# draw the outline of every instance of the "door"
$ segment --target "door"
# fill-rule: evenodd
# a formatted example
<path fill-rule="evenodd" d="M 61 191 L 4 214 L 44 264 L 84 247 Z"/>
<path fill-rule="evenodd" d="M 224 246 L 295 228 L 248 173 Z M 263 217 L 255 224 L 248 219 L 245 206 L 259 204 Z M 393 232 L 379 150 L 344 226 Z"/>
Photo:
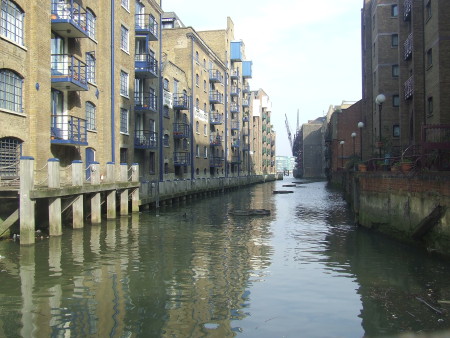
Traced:
<path fill-rule="evenodd" d="M 90 180 L 90 175 L 91 173 L 90 166 L 94 161 L 95 163 L 95 150 L 92 148 L 86 148 L 86 180 Z"/>
<path fill-rule="evenodd" d="M 52 138 L 57 139 L 64 139 L 64 124 L 65 126 L 64 119 L 64 108 L 63 99 L 64 101 L 63 93 L 60 91 L 52 89 L 51 94 L 51 134 Z"/>
<path fill-rule="evenodd" d="M 145 27 L 144 9 L 144 5 L 139 1 L 136 1 L 135 12 L 136 12 L 135 21 L 136 28 L 140 29 L 144 29 Z"/>

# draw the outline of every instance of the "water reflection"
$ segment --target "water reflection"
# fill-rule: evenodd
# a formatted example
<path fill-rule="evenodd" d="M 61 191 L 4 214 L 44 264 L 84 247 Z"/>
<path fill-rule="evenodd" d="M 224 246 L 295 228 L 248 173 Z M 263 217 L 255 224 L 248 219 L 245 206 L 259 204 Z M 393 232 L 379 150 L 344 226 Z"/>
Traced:
<path fill-rule="evenodd" d="M 248 337 L 272 336 L 351 337 L 391 335 L 407 331 L 432 331 L 449 328 L 447 309 L 450 298 L 450 270 L 448 264 L 407 247 L 354 226 L 351 215 L 339 193 L 327 188 L 324 182 L 312 182 L 295 189 L 292 195 L 273 195 L 272 191 L 278 189 L 284 182 L 274 182 L 204 199 L 182 203 L 178 206 L 124 217 L 76 230 L 65 228 L 63 237 L 39 240 L 35 246 L 23 247 L 12 241 L 0 242 L 0 277 L 2 284 L 0 291 L 0 336 L 102 336 L 118 337 L 213 336 L 222 337 L 240 335 Z M 229 209 L 271 209 L 271 215 L 262 217 L 229 216 Z"/>

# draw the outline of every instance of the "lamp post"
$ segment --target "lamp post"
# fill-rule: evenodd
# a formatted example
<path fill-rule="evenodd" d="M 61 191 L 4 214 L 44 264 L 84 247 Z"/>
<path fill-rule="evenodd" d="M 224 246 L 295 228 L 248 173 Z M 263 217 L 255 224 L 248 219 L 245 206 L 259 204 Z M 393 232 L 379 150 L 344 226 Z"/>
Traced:
<path fill-rule="evenodd" d="M 341 140 L 343 141 L 340 141 L 341 149 L 341 166 L 343 169 L 344 165 L 344 147 L 345 141 Z"/>
<path fill-rule="evenodd" d="M 383 94 L 378 94 L 375 100 L 375 103 L 378 105 L 379 109 L 379 145 L 378 143 L 379 149 L 379 156 L 381 159 L 382 155 L 381 145 L 382 139 L 382 127 L 381 129 L 382 121 L 381 116 L 382 110 L 382 106 L 386 99 L 385 95 Z"/>
<path fill-rule="evenodd" d="M 351 134 L 353 147 L 353 155 L 354 157 L 356 153 L 355 150 L 355 142 L 356 132 L 352 132 Z"/>
<path fill-rule="evenodd" d="M 360 133 L 359 131 L 360 137 L 360 158 L 362 162 L 363 156 L 362 152 L 363 153 L 362 136 L 362 128 L 364 128 L 364 123 L 362 122 L 358 122 L 358 123 L 357 127 L 358 126 Z"/>

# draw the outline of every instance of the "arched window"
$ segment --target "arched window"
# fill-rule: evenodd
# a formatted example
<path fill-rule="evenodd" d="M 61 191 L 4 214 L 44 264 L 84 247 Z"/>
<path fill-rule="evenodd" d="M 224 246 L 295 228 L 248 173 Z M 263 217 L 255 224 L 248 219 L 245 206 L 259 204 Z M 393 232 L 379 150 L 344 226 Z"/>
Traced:
<path fill-rule="evenodd" d="M 94 13 L 88 7 L 86 10 L 87 27 L 87 31 L 88 35 L 91 39 L 95 40 L 96 32 L 96 17 Z"/>
<path fill-rule="evenodd" d="M 196 109 L 199 109 L 199 100 L 200 99 L 196 98 Z"/>
<path fill-rule="evenodd" d="M 6 137 L 0 139 L 0 177 L 11 177 L 18 176 L 19 170 L 19 160 L 21 153 L 21 147 L 22 141 L 16 138 Z"/>
<path fill-rule="evenodd" d="M 196 121 L 196 133 L 200 132 L 199 131 L 199 123 L 200 122 Z"/>
<path fill-rule="evenodd" d="M 163 139 L 163 146 L 165 147 L 169 147 L 169 141 L 170 139 L 168 134 L 164 134 Z"/>
<path fill-rule="evenodd" d="M 12 71 L 8 69 L 0 69 L 0 108 L 7 109 L 11 111 L 18 112 L 22 112 L 22 94 L 23 80 L 19 75 Z"/>
<path fill-rule="evenodd" d="M 24 12 L 13 2 L 9 0 L 2 0 L 1 5 L 0 34 L 20 45 L 24 45 L 23 40 L 23 27 L 24 23 L 23 20 L 24 16 Z"/>
<path fill-rule="evenodd" d="M 88 101 L 86 103 L 86 128 L 89 130 L 96 130 L 96 107 L 92 102 Z"/>

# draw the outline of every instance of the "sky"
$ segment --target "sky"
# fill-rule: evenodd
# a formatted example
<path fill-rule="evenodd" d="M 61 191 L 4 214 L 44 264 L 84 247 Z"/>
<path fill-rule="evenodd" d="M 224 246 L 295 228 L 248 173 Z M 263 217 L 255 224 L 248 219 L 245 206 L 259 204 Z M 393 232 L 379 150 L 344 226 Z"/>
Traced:
<path fill-rule="evenodd" d="M 251 60 L 253 76 L 250 82 L 251 90 L 263 89 L 269 97 L 272 104 L 271 121 L 277 134 L 276 143 L 276 155 L 292 156 L 285 125 L 285 113 L 293 135 L 297 127 L 297 111 L 299 111 L 299 125 L 326 114 L 330 105 L 338 105 L 345 101 L 357 101 L 361 99 L 361 43 L 360 20 L 363 0 L 322 0 L 318 1 L 302 0 L 161 0 L 163 10 L 169 12 L 174 11 L 186 26 L 192 26 L 196 31 L 225 29 L 228 16 L 234 23 L 235 40 L 244 40 L 246 60 Z"/>

